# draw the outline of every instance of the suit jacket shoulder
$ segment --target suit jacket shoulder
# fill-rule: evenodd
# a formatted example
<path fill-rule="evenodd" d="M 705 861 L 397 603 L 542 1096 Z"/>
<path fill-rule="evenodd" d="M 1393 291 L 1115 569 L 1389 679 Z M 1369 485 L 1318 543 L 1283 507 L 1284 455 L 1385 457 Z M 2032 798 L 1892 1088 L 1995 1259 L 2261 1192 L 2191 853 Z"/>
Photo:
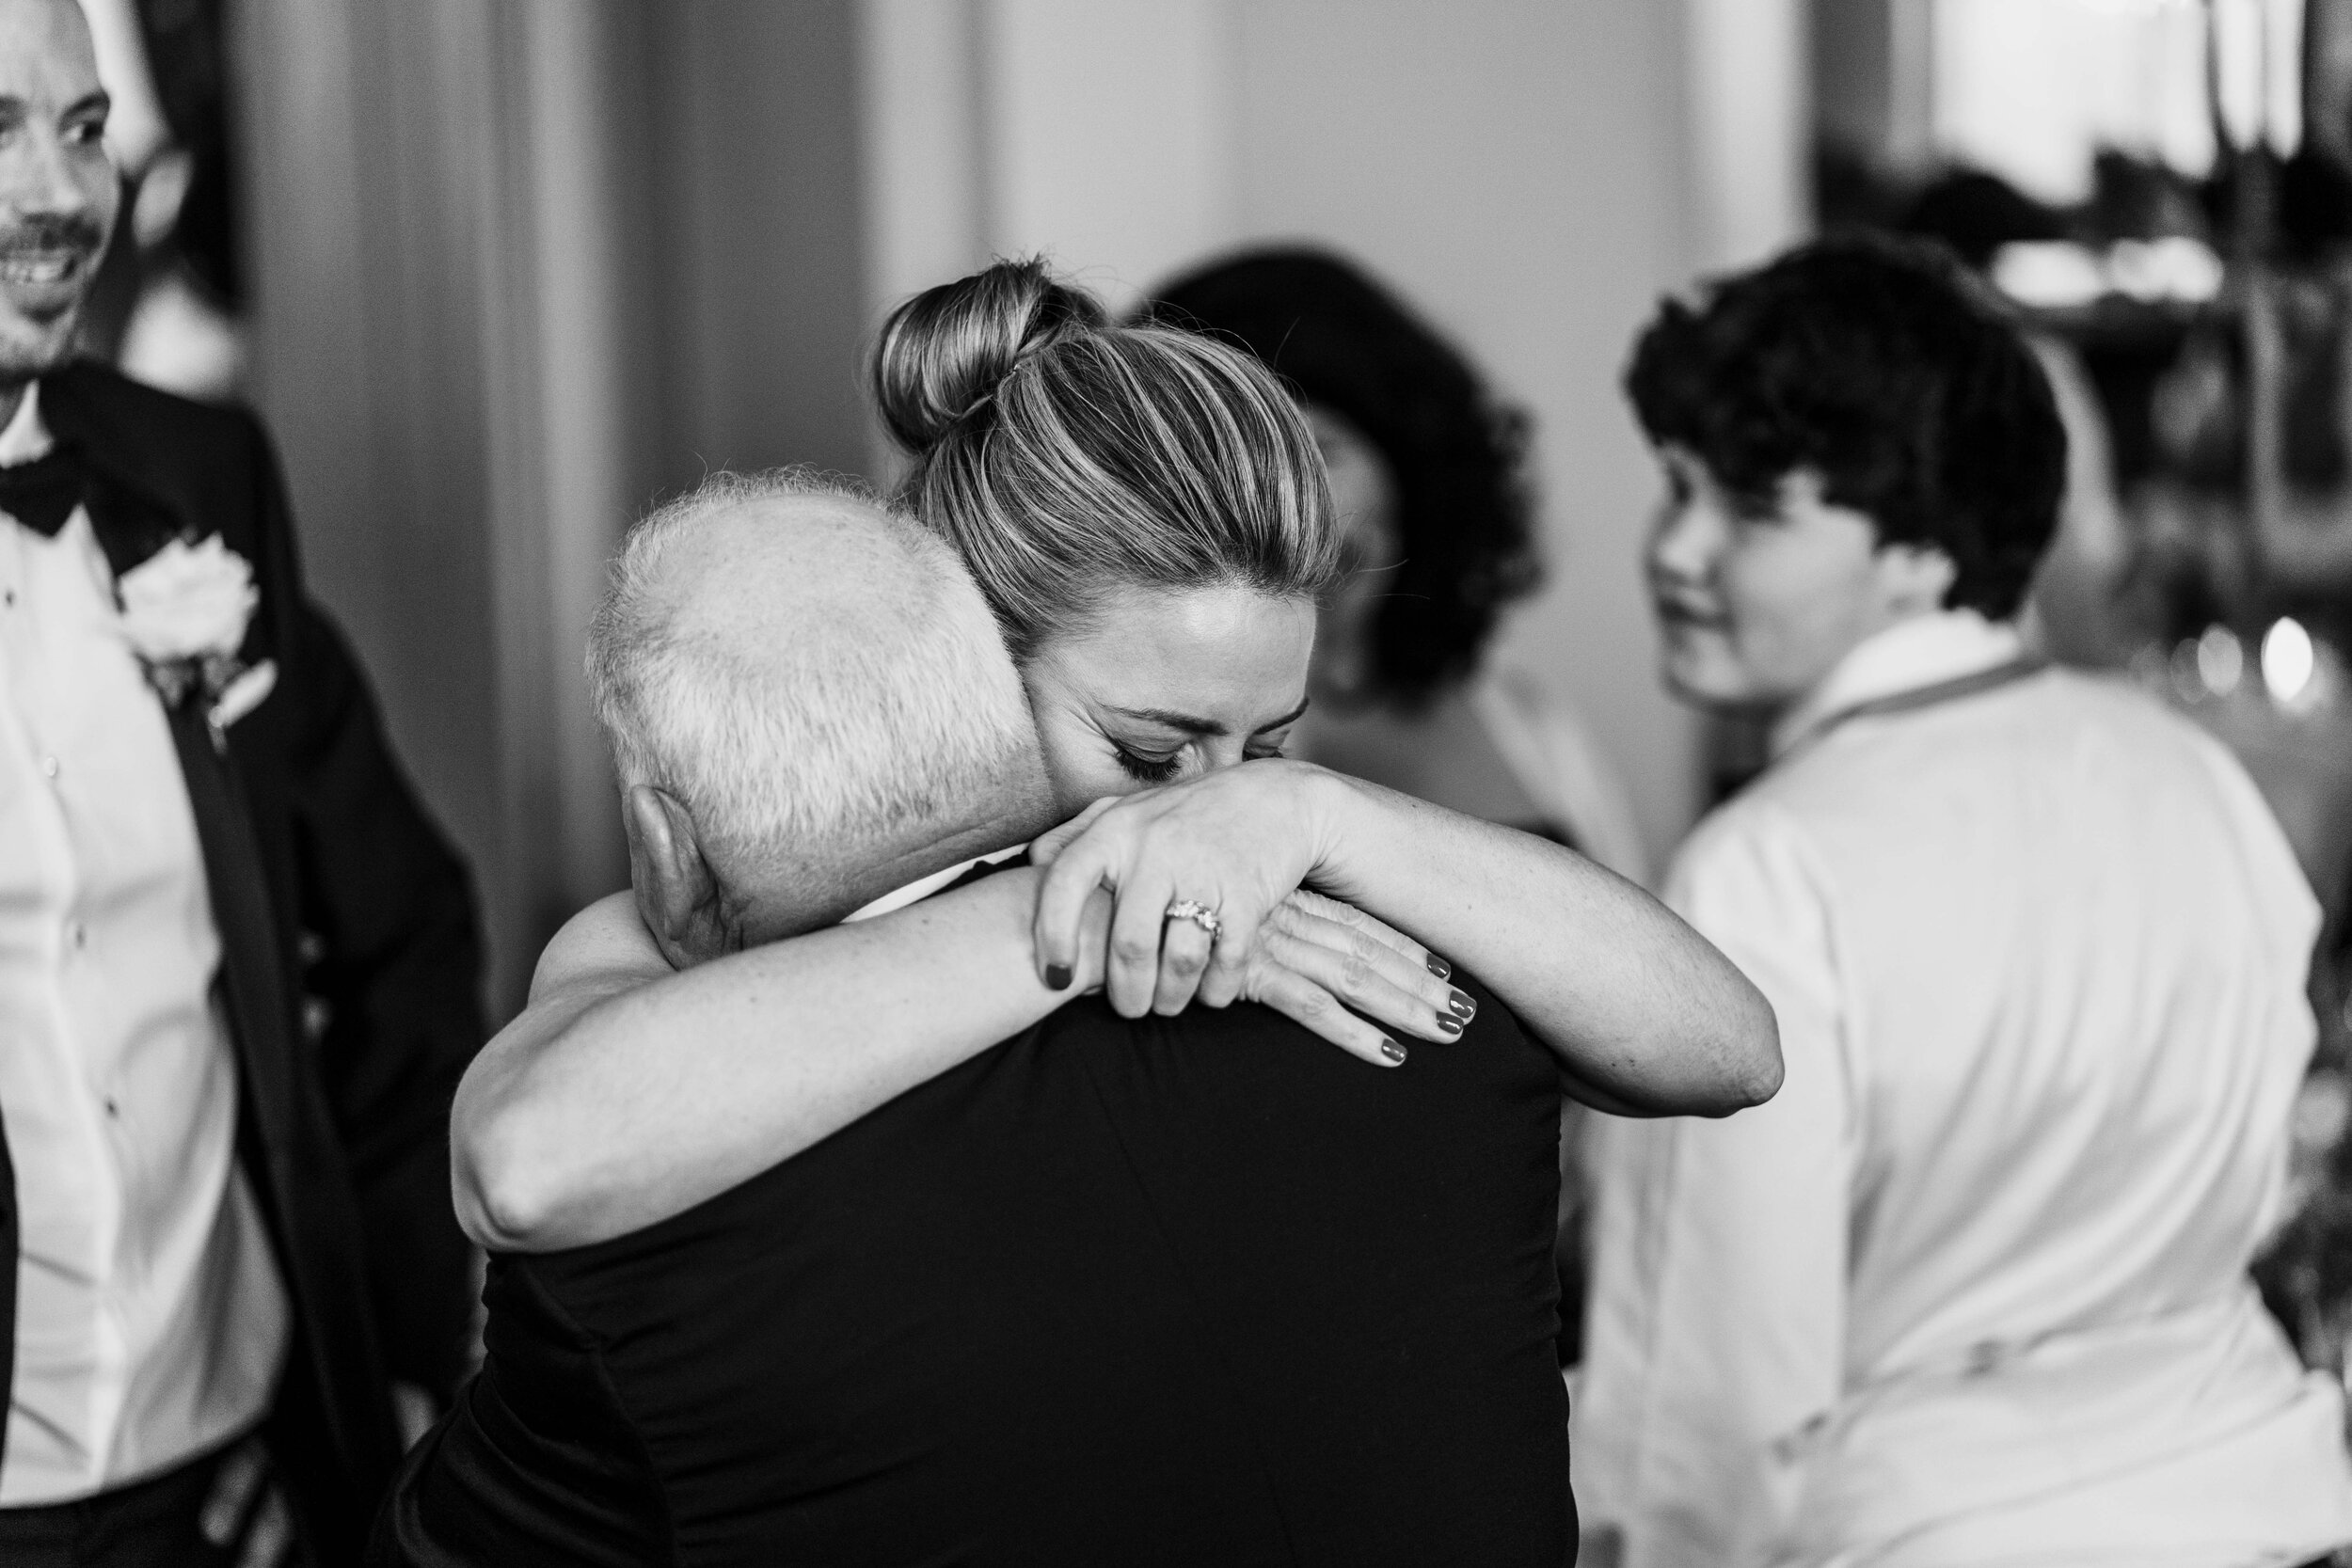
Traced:
<path fill-rule="evenodd" d="M 251 508 L 233 504 L 247 498 L 270 460 L 268 440 L 256 416 L 244 408 L 207 404 L 138 384 L 107 366 L 83 359 L 42 379 L 42 416 L 56 437 L 76 440 L 104 467 L 151 490 L 158 499 L 189 501 L 210 515 L 225 503 L 249 515 Z"/>

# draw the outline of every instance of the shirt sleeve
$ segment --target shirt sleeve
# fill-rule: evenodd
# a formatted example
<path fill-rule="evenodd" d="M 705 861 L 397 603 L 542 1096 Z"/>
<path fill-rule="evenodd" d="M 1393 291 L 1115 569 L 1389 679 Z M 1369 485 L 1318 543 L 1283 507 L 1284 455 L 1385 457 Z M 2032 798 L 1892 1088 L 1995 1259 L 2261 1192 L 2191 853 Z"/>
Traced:
<path fill-rule="evenodd" d="M 1600 1188 L 1589 1351 L 1577 1443 L 1595 1451 L 1580 1465 L 1594 1490 L 1579 1492 L 1589 1517 L 1621 1534 L 1626 1568 L 1764 1563 L 1794 1512 L 1798 1476 L 1792 1449 L 1839 1395 L 1845 1326 L 1849 1190 L 1854 1160 L 1853 1103 L 1829 908 L 1792 828 L 1755 808 L 1703 831 L 1670 873 L 1666 900 L 1748 974 L 1775 1007 L 1787 1072 L 1773 1101 L 1722 1120 L 1612 1118 L 1597 1161 Z"/>

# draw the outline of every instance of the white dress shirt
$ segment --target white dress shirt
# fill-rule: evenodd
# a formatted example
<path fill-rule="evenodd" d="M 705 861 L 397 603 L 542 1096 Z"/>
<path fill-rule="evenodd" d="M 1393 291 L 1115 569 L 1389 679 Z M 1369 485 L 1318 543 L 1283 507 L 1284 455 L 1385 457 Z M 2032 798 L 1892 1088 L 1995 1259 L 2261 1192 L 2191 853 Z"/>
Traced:
<path fill-rule="evenodd" d="M 20 1216 L 15 1363 L 0 1481 L 0 1507 L 64 1501 L 154 1474 L 240 1433 L 264 1413 L 288 1337 L 288 1310 L 256 1204 L 233 1158 L 237 1067 L 211 993 L 219 957 L 197 831 L 164 711 L 119 626 L 110 569 L 80 508 L 56 538 L 46 540 L 0 513 L 0 1098 Z M 48 448 L 34 386 L 0 438 L 0 466 L 28 461 Z"/>
<path fill-rule="evenodd" d="M 1029 847 L 1025 842 L 965 860 L 917 879 L 866 903 L 841 919 L 843 925 L 875 919 L 911 906 L 941 891 L 981 865 L 998 865 L 1025 852 Z"/>
<path fill-rule="evenodd" d="M 2278 826 L 2237 763 L 2212 739 L 2123 687 L 2052 670 L 1949 700 L 1823 726 L 1839 710 L 2014 661 L 2015 633 L 1962 612 L 1910 621 L 1861 645 L 1780 730 L 1776 766 L 1700 826 L 1668 876 L 1668 901 L 1747 973 L 1776 1008 L 1788 1076 L 1775 1101 L 1722 1121 L 1597 1119 L 1593 1291 L 1574 1434 L 1577 1494 L 1588 1526 L 1620 1529 L 1628 1566 L 2081 1564 L 2194 1568 L 2298 1562 L 2352 1539 L 2342 1388 L 2302 1370 L 2247 1280 L 2249 1256 L 2280 1215 L 2289 1117 L 2315 1035 L 2304 990 L 2318 911 Z"/>

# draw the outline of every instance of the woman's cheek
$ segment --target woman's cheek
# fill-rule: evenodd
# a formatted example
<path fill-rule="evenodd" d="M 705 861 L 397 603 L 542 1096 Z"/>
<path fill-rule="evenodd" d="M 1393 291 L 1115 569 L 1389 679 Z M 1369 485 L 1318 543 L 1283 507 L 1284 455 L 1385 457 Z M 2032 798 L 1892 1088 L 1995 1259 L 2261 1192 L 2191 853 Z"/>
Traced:
<path fill-rule="evenodd" d="M 1058 806 L 1065 816 L 1076 814 L 1093 801 L 1107 796 L 1134 793 L 1142 786 L 1119 767 L 1106 740 L 1089 726 L 1039 717 L 1040 743 L 1047 775 Z"/>

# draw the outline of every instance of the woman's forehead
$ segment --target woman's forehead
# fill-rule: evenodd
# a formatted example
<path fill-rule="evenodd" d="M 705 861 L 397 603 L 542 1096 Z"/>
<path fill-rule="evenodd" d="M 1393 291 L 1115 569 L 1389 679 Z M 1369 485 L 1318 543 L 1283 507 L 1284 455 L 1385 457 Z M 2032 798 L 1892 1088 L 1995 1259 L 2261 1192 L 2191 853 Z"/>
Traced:
<path fill-rule="evenodd" d="M 1118 589 L 1084 631 L 1056 640 L 1040 653 L 1045 674 L 1087 705 L 1136 716 L 1174 716 L 1212 721 L 1232 733 L 1249 733 L 1287 715 L 1301 700 L 1316 619 L 1313 604 L 1241 588 L 1220 587 L 1185 590 Z"/>

